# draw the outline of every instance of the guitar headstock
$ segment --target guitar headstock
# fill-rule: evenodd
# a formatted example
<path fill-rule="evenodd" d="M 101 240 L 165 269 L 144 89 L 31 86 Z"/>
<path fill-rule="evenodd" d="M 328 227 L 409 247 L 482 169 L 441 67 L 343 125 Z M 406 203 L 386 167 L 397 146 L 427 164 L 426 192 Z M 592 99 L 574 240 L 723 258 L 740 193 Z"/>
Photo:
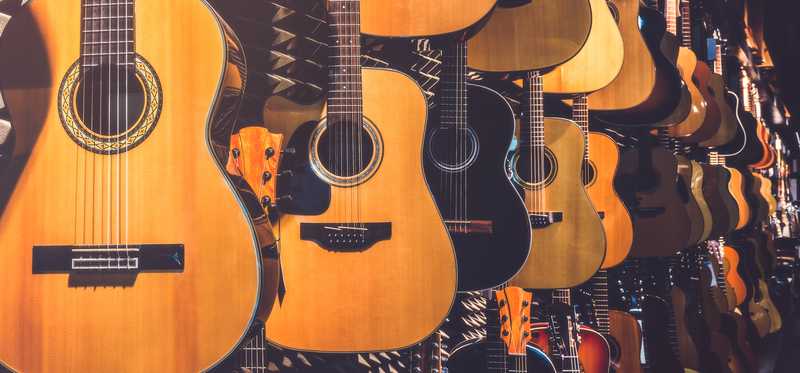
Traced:
<path fill-rule="evenodd" d="M 240 176 L 245 180 L 256 195 L 266 211 L 276 201 L 276 176 L 280 158 L 283 135 L 272 133 L 262 126 L 251 126 L 242 128 L 236 133 L 231 136 L 230 151 L 226 168 L 229 173 Z"/>
<path fill-rule="evenodd" d="M 509 355 L 526 355 L 526 345 L 531 341 L 531 310 L 532 294 L 521 288 L 515 287 L 508 287 L 495 292 L 495 296 L 498 307 L 499 321 L 501 333 L 501 338 L 506 346 Z"/>

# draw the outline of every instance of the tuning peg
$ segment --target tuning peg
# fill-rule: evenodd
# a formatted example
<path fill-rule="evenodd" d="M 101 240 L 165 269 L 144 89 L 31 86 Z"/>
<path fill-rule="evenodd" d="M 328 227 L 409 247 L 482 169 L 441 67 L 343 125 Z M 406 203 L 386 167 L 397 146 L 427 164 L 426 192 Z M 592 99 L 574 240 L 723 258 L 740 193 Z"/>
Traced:
<path fill-rule="evenodd" d="M 238 159 L 240 155 L 240 150 L 237 148 L 233 148 L 231 151 L 232 155 L 234 158 L 234 159 Z"/>
<path fill-rule="evenodd" d="M 274 156 L 275 152 L 274 148 L 270 147 L 269 147 L 265 149 L 265 158 L 268 159 Z"/>

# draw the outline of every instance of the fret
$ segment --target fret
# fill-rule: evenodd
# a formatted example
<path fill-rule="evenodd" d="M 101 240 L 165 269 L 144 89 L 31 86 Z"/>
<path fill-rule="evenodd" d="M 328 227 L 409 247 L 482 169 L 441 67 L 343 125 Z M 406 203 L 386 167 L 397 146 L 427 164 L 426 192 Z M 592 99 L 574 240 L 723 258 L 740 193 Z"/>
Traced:
<path fill-rule="evenodd" d="M 589 161 L 589 134 L 588 103 L 588 98 L 586 94 L 578 94 L 573 97 L 573 120 L 578 124 L 582 131 L 584 139 L 584 160 Z M 588 173 L 584 173 L 584 177 L 588 177 Z M 588 182 L 588 180 L 584 180 L 584 184 Z"/>
<path fill-rule="evenodd" d="M 84 68 L 93 67 L 108 64 L 126 66 L 132 65 L 135 60 L 135 1 L 87 0 L 82 0 L 81 29 L 81 63 Z"/>
<path fill-rule="evenodd" d="M 362 85 L 361 62 L 362 58 L 360 28 L 360 0 L 329 0 L 328 5 L 328 14 L 331 18 L 329 25 L 331 32 L 331 48 L 329 68 L 328 115 L 333 118 L 343 115 L 360 117 L 363 113 L 362 104 Z"/>
<path fill-rule="evenodd" d="M 451 47 L 445 49 L 442 58 L 441 85 L 439 99 L 441 124 L 447 126 L 452 126 L 456 128 L 466 128 L 466 116 L 467 94 L 466 81 L 467 77 L 466 60 L 467 53 L 466 42 L 462 41 Z"/>
<path fill-rule="evenodd" d="M 690 0 L 681 0 L 681 45 L 687 48 L 692 49 L 692 43 L 691 26 L 692 22 L 691 15 L 691 9 Z"/>
<path fill-rule="evenodd" d="M 666 28 L 667 32 L 677 36 L 677 25 L 676 2 L 677 0 L 666 0 L 664 6 L 665 10 L 664 12 L 667 24 Z"/>

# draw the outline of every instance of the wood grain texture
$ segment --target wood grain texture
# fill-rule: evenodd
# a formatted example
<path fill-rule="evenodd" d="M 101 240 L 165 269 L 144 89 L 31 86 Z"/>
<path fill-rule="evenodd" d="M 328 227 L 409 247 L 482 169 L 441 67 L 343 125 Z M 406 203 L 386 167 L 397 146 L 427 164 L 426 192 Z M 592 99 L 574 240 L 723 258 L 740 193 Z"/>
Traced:
<path fill-rule="evenodd" d="M 726 167 L 731 176 L 728 184 L 728 188 L 738 207 L 738 220 L 735 229 L 740 229 L 746 226 L 750 219 L 750 208 L 745 196 L 744 181 L 742 174 L 738 169 L 730 167 Z"/>
<path fill-rule="evenodd" d="M 377 36 L 388 37 L 410 37 L 433 36 L 454 33 L 468 28 L 480 22 L 495 6 L 496 0 L 443 0 L 439 1 L 419 0 L 388 1 L 383 0 L 362 0 L 360 4 L 361 16 L 361 33 Z"/>
<path fill-rule="evenodd" d="M 272 313 L 266 324 L 266 338 L 279 346 L 302 350 L 338 352 L 399 349 L 417 343 L 430 334 L 445 318 L 453 301 L 456 285 L 456 268 L 452 245 L 424 179 L 421 162 L 426 110 L 425 100 L 419 87 L 406 76 L 392 71 L 364 68 L 363 73 L 363 114 L 377 126 L 383 139 L 384 155 L 377 173 L 357 187 L 361 208 L 359 222 L 392 222 L 391 240 L 381 241 L 363 252 L 341 253 L 325 250 L 314 242 L 301 240 L 299 230 L 301 223 L 355 222 L 346 213 L 354 188 L 331 187 L 331 204 L 322 215 L 283 215 L 280 219 L 281 266 L 286 290 L 285 296 L 274 304 Z"/>
<path fill-rule="evenodd" d="M 688 115 L 684 120 L 668 129 L 670 136 L 678 138 L 684 141 L 691 142 L 699 141 L 705 139 L 700 136 L 709 136 L 714 133 L 714 130 L 706 131 L 707 135 L 700 131 L 705 121 L 707 103 L 698 88 L 692 80 L 692 76 L 698 63 L 697 58 L 692 50 L 684 47 L 680 47 L 677 62 L 677 68 L 686 85 L 691 97 L 691 108 Z"/>
<path fill-rule="evenodd" d="M 602 223 L 606 238 L 606 255 L 601 268 L 605 269 L 616 266 L 626 258 L 630 250 L 633 239 L 633 226 L 630 214 L 614 188 L 613 181 L 616 174 L 619 158 L 619 150 L 617 145 L 609 136 L 599 132 L 589 132 L 589 160 L 595 170 L 595 179 L 586 186 L 587 193 L 596 211 L 603 213 Z"/>
<path fill-rule="evenodd" d="M 692 246 L 700 242 L 705 229 L 705 218 L 699 204 L 695 198 L 695 194 L 692 190 L 692 184 L 694 173 L 693 169 L 694 165 L 690 160 L 682 155 L 674 155 L 677 161 L 678 181 L 678 186 L 679 192 L 682 197 L 683 206 L 685 210 L 690 223 L 689 228 L 688 240 L 684 243 L 683 247 L 687 247 Z"/>
<path fill-rule="evenodd" d="M 641 330 L 636 318 L 626 312 L 615 310 L 609 310 L 610 334 L 619 346 L 620 352 L 619 360 L 611 362 L 617 372 L 635 373 L 639 373 L 643 372 L 642 366 L 640 362 L 640 355 L 642 340 Z"/>
<path fill-rule="evenodd" d="M 677 338 L 678 356 L 683 367 L 696 370 L 700 370 L 700 365 L 697 346 L 692 336 L 687 317 L 687 302 L 686 295 L 681 288 L 675 286 L 670 289 L 670 294 L 672 308 L 673 306 L 675 334 Z"/>
<path fill-rule="evenodd" d="M 592 22 L 592 13 L 589 0 L 560 0 L 558 1 L 534 1 L 517 7 L 507 8 L 499 7 L 493 12 L 485 26 L 473 37 L 468 42 L 468 66 L 477 70 L 489 72 L 513 72 L 539 70 L 555 66 L 573 58 L 583 47 L 590 33 Z"/>
<path fill-rule="evenodd" d="M 734 295 L 736 300 L 734 305 L 742 305 L 748 296 L 747 286 L 742 278 L 739 274 L 739 270 L 738 269 L 740 260 L 738 252 L 730 246 L 726 245 L 723 246 L 724 260 L 728 262 L 726 270 L 726 274 L 727 280 L 730 285 L 729 289 Z"/>
<path fill-rule="evenodd" d="M 151 63 L 162 84 L 164 106 L 153 133 L 140 145 L 118 157 L 88 153 L 72 141 L 63 130 L 57 109 L 57 91 L 65 71 L 79 58 L 81 2 L 77 0 L 34 0 L 16 15 L 3 36 L 0 64 L 4 72 L 2 86 L 17 127 L 41 129 L 22 173 L 0 219 L 0 276 L 5 302 L 0 303 L 0 361 L 19 372 L 194 372 L 207 369 L 231 350 L 244 335 L 255 313 L 259 293 L 260 273 L 257 246 L 246 215 L 210 151 L 207 124 L 209 112 L 215 100 L 225 64 L 225 46 L 219 23 L 202 1 L 161 2 L 139 0 L 136 4 L 136 51 Z M 179 243 L 185 246 L 185 270 L 178 273 L 139 273 L 132 285 L 82 286 L 80 276 L 63 274 L 31 275 L 33 245 L 57 244 L 102 244 L 118 242 L 143 243 Z M 120 199 L 110 189 L 128 197 L 127 207 L 115 207 Z M 108 160 L 123 158 L 128 172 Z M 108 276 L 93 279 L 111 281 Z"/>
<path fill-rule="evenodd" d="M 715 101 L 715 105 L 718 109 L 719 113 L 719 122 L 718 129 L 714 135 L 709 139 L 699 144 L 704 147 L 717 147 L 725 145 L 735 138 L 738 127 L 738 123 L 736 116 L 726 100 L 727 91 L 725 85 L 723 77 L 718 74 L 708 71 L 709 76 L 707 84 L 708 90 Z M 705 70 L 709 70 L 706 65 Z"/>
<path fill-rule="evenodd" d="M 619 17 L 618 26 L 622 36 L 624 57 L 620 72 L 612 82 L 604 88 L 593 93 L 590 97 L 590 110 L 621 110 L 634 108 L 649 98 L 656 84 L 655 63 L 639 29 L 638 19 L 640 0 L 614 0 L 610 2 L 618 9 Z"/>
<path fill-rule="evenodd" d="M 554 223 L 545 228 L 535 229 L 532 233 L 534 238 L 531 253 L 522 269 L 509 283 L 515 286 L 539 289 L 566 288 L 575 286 L 586 281 L 593 276 L 600 267 L 604 259 L 606 248 L 606 240 L 601 220 L 597 214 L 589 199 L 581 179 L 581 167 L 583 156 L 584 139 L 580 129 L 573 121 L 557 118 L 545 118 L 544 128 L 545 146 L 551 150 L 557 160 L 557 173 L 552 183 L 545 187 L 543 201 L 539 200 L 542 211 L 554 211 L 563 213 L 563 221 Z M 532 201 L 538 193 L 530 189 L 525 189 L 524 194 L 527 206 L 531 206 Z"/>
<path fill-rule="evenodd" d="M 587 373 L 608 373 L 610 364 L 610 347 L 604 336 L 589 327 L 580 326 L 580 343 L 578 347 L 578 354 L 581 371 Z"/>
<path fill-rule="evenodd" d="M 594 92 L 608 85 L 614 80 L 621 70 L 624 58 L 624 47 L 620 31 L 605 0 L 589 0 L 592 14 L 591 31 L 584 46 L 574 57 L 550 71 L 542 77 L 545 92 L 557 94 L 573 94 Z"/>
<path fill-rule="evenodd" d="M 700 209 L 703 220 L 703 230 L 700 237 L 701 242 L 707 240 L 710 236 L 713 225 L 713 216 L 703 194 L 702 188 L 703 184 L 703 169 L 699 162 L 691 160 L 692 168 L 691 192 Z"/>

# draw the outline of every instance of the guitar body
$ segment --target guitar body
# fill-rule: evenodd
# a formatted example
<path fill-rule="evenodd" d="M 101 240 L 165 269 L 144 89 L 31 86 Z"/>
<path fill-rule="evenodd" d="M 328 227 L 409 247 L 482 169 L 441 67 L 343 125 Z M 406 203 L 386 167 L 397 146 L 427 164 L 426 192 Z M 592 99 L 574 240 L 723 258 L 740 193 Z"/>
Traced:
<path fill-rule="evenodd" d="M 689 220 L 689 229 L 688 241 L 681 247 L 686 247 L 694 245 L 700 242 L 705 229 L 705 219 L 695 195 L 692 191 L 693 167 L 696 167 L 690 160 L 685 157 L 680 155 L 676 155 L 678 176 L 678 190 Z"/>
<path fill-rule="evenodd" d="M 764 305 L 764 300 L 759 288 L 760 275 L 755 256 L 755 241 L 751 238 L 747 238 L 743 241 L 738 241 L 733 245 L 729 246 L 736 250 L 739 256 L 744 259 L 740 263 L 742 264 L 741 268 L 744 275 L 744 279 L 748 287 L 747 296 L 747 315 L 758 335 L 762 338 L 769 334 L 771 327 L 770 315 L 767 309 Z"/>
<path fill-rule="evenodd" d="M 728 187 L 730 180 L 730 173 L 723 167 L 703 164 L 704 176 L 703 192 L 713 216 L 713 226 L 711 234 L 711 238 L 721 237 L 733 230 L 738 222 L 738 208 L 734 199 L 730 194 Z"/>
<path fill-rule="evenodd" d="M 684 47 L 680 47 L 679 50 L 677 64 L 678 70 L 691 96 L 691 109 L 686 119 L 669 129 L 670 136 L 674 137 L 686 142 L 696 142 L 705 139 L 710 138 L 717 129 L 718 122 L 706 121 L 708 103 L 697 85 L 695 85 L 693 77 L 696 73 L 697 68 L 699 64 L 696 55 L 691 49 Z"/>
<path fill-rule="evenodd" d="M 644 6 L 634 5 L 622 0 L 613 2 L 620 10 L 620 29 L 623 35 L 623 42 L 627 47 L 629 43 L 637 43 L 636 48 L 624 49 L 626 62 L 644 58 L 644 61 L 637 61 L 627 70 L 625 65 L 616 80 L 609 86 L 592 94 L 589 100 L 589 109 L 595 112 L 596 118 L 609 125 L 623 126 L 653 127 L 653 123 L 664 122 L 660 125 L 673 125 L 686 118 L 690 109 L 690 97 L 675 66 L 676 55 L 666 56 L 662 50 L 666 25 L 663 16 L 657 11 Z M 647 49 L 640 49 L 639 40 L 643 36 Z M 669 47 L 678 50 L 673 37 L 672 43 Z M 643 24 L 639 32 L 640 19 Z M 637 37 L 633 32 L 640 33 Z"/>
<path fill-rule="evenodd" d="M 275 279 L 260 261 L 259 246 L 253 226 L 221 164 L 210 151 L 214 145 L 227 150 L 229 132 L 220 138 L 212 137 L 219 124 L 220 96 L 222 91 L 237 104 L 241 88 L 230 84 L 237 79 L 235 66 L 226 59 L 227 49 L 221 23 L 203 1 L 166 2 L 136 1 L 136 74 L 145 90 L 142 94 L 147 103 L 135 125 L 153 130 L 143 137 L 109 135 L 109 140 L 70 137 L 60 116 L 77 120 L 84 118 L 70 99 L 58 102 L 88 81 L 71 79 L 80 59 L 82 2 L 75 0 L 35 0 L 19 10 L 5 30 L 0 48 L 3 76 L 4 97 L 17 127 L 39 132 L 11 195 L 0 209 L 0 279 L 7 302 L 0 303 L 0 363 L 17 372 L 109 372 L 200 371 L 209 369 L 232 351 L 246 333 L 255 316 L 260 294 L 269 303 L 274 295 L 259 286 L 263 278 Z M 147 244 L 158 244 L 167 249 L 166 263 L 137 256 L 155 248 Z M 115 270 L 96 270 L 77 249 L 100 258 Z M 58 259 L 54 245 L 63 245 L 66 262 Z M 102 153 L 98 148 L 107 146 L 121 149 L 115 154 Z M 60 265 L 47 270 L 41 260 Z M 84 125 L 69 128 L 84 135 Z M 34 258 L 34 245 L 42 246 Z M 139 270 L 152 265 L 153 271 Z"/>
<path fill-rule="evenodd" d="M 688 85 L 683 79 L 678 68 L 680 45 L 676 36 L 671 33 L 665 31 L 660 38 L 659 49 L 677 75 L 679 90 L 674 92 L 680 94 L 680 98 L 677 105 L 667 117 L 653 123 L 654 127 L 672 127 L 687 120 L 692 110 L 692 102 L 693 98 Z M 659 18 L 663 16 L 659 12 Z M 656 21 L 661 22 L 661 18 Z"/>
<path fill-rule="evenodd" d="M 723 246 L 724 254 L 723 259 L 731 269 L 726 271 L 727 278 L 726 279 L 731 286 L 727 289 L 735 295 L 735 305 L 742 305 L 748 296 L 747 286 L 740 275 L 739 265 L 740 259 L 738 252 L 732 247 L 728 245 Z"/>
<path fill-rule="evenodd" d="M 627 207 L 632 213 L 634 228 L 634 237 L 630 254 L 637 257 L 658 256 L 669 256 L 679 250 L 689 240 L 690 228 L 690 221 L 679 195 L 677 181 L 677 161 L 673 154 L 654 143 L 649 143 L 624 151 L 621 157 L 619 176 L 615 179 L 615 186 Z"/>
<path fill-rule="evenodd" d="M 610 347 L 608 342 L 603 335 L 592 329 L 581 325 L 579 334 L 580 336 L 580 343 L 578 346 L 578 359 L 581 372 L 592 373 L 607 373 L 611 364 L 610 359 Z M 552 356 L 554 352 L 550 345 L 551 335 L 547 323 L 534 323 L 532 326 L 532 339 L 531 343 L 535 346 L 537 350 L 541 351 L 547 355 Z M 565 371 L 567 367 L 562 367 L 561 371 Z"/>
<path fill-rule="evenodd" d="M 556 67 L 542 77 L 546 92 L 556 94 L 574 94 L 592 92 L 596 91 L 610 84 L 619 73 L 623 65 L 624 57 L 624 50 L 622 36 L 613 16 L 605 0 L 589 0 L 591 11 L 591 31 L 583 47 L 577 54 L 566 62 Z"/>
<path fill-rule="evenodd" d="M 649 372 L 660 373 L 672 373 L 683 372 L 683 368 L 678 358 L 673 351 L 669 335 L 663 331 L 664 326 L 670 324 L 671 314 L 671 307 L 661 298 L 650 295 L 646 295 L 642 301 L 641 305 L 642 311 L 634 314 L 641 323 L 642 327 L 645 353 L 647 357 L 647 361 L 644 365 L 644 370 Z"/>
<path fill-rule="evenodd" d="M 541 350 L 531 345 L 527 345 L 527 354 L 524 358 L 524 366 L 519 366 L 518 359 L 508 359 L 495 355 L 497 353 L 482 339 L 467 341 L 455 347 L 446 362 L 447 372 L 458 373 L 478 373 L 482 372 L 491 373 L 499 370 L 538 373 L 538 372 L 549 373 L 557 373 L 558 371 L 553 363 L 547 355 Z"/>
<path fill-rule="evenodd" d="M 459 290 L 466 291 L 490 288 L 506 282 L 520 270 L 527 259 L 531 246 L 530 222 L 525 204 L 506 174 L 505 160 L 514 132 L 514 114 L 505 99 L 493 90 L 477 85 L 467 84 L 468 96 L 466 133 L 459 136 L 451 127 L 445 129 L 438 125 L 428 125 L 424 165 L 426 178 L 441 213 L 448 219 L 450 211 L 459 211 L 460 220 L 489 222 L 488 229 L 473 229 L 467 224 L 448 224 L 450 235 L 457 254 Z M 473 157 L 459 155 L 459 149 L 468 148 L 475 143 Z M 447 171 L 466 163 L 467 171 L 462 174 Z M 463 190 L 454 190 L 454 185 L 464 185 Z M 454 182 L 454 178 L 465 179 Z"/>
<path fill-rule="evenodd" d="M 602 224 L 605 232 L 606 242 L 606 255 L 601 268 L 609 268 L 617 265 L 625 259 L 630 251 L 633 238 L 633 226 L 630 214 L 614 188 L 613 182 L 616 175 L 619 161 L 619 149 L 617 145 L 609 136 L 599 132 L 589 132 L 589 162 L 592 167 L 593 177 L 586 179 L 590 181 L 586 186 L 587 193 L 596 211 L 602 215 Z"/>
<path fill-rule="evenodd" d="M 281 192 L 281 179 L 277 180 L 279 195 L 290 192 L 300 201 L 314 201 L 323 205 L 321 209 L 304 211 L 300 214 L 285 213 L 280 218 L 281 265 L 286 292 L 274 305 L 272 313 L 266 324 L 266 338 L 275 345 L 298 350 L 348 352 L 397 349 L 417 343 L 430 334 L 445 318 L 452 304 L 456 287 L 456 262 L 450 240 L 426 183 L 421 162 L 427 110 L 424 96 L 418 85 L 406 76 L 390 70 L 363 68 L 363 114 L 379 133 L 382 159 L 371 175 L 355 187 L 339 187 L 322 179 L 321 173 L 298 172 L 292 178 L 311 180 L 300 187 Z M 332 225 L 338 227 L 365 223 L 389 223 L 390 234 L 381 236 L 381 227 L 370 229 L 377 236 L 367 237 L 371 246 L 352 249 L 338 245 L 311 229 Z M 288 142 L 298 149 L 308 149 L 309 138 L 298 138 L 301 134 L 313 138 L 313 134 L 298 130 Z M 356 216 L 352 209 L 354 194 L 363 203 L 370 203 L 370 208 L 361 208 Z M 422 308 L 417 301 L 421 297 L 427 300 Z M 320 317 L 320 312 L 327 312 L 326 317 Z"/>
<path fill-rule="evenodd" d="M 739 124 L 735 114 L 729 105 L 726 98 L 726 90 L 723 77 L 718 74 L 712 72 L 706 64 L 699 64 L 697 79 L 702 82 L 701 84 L 707 88 L 707 92 L 713 100 L 714 104 L 719 114 L 718 121 L 718 126 L 712 137 L 707 140 L 699 144 L 704 147 L 720 147 L 731 142 L 736 137 Z"/>
<path fill-rule="evenodd" d="M 589 99 L 589 109 L 595 111 L 632 110 L 649 99 L 652 94 L 656 84 L 656 64 L 640 31 L 638 21 L 640 5 L 639 0 L 613 0 L 607 3 L 615 17 L 622 37 L 623 47 L 623 63 L 618 75 L 609 85 L 593 93 Z"/>
<path fill-rule="evenodd" d="M 710 236 L 713 225 L 713 220 L 714 218 L 706 201 L 702 189 L 704 176 L 703 173 L 703 168 L 699 162 L 693 160 L 689 160 L 692 166 L 692 171 L 691 192 L 697 204 L 703 218 L 703 230 L 700 237 L 700 242 L 707 240 Z"/>
<path fill-rule="evenodd" d="M 642 373 L 642 368 L 640 361 L 640 355 L 642 340 L 641 331 L 638 322 L 635 317 L 626 312 L 615 310 L 609 310 L 610 332 L 610 336 L 605 336 L 611 348 L 611 356 L 613 371 L 623 373 Z"/>
<path fill-rule="evenodd" d="M 468 40 L 468 66 L 474 69 L 487 72 L 513 72 L 538 70 L 556 66 L 576 56 L 586 43 L 592 26 L 592 9 L 589 0 L 563 0 L 559 1 L 534 1 L 511 7 L 497 7 L 485 25 L 476 35 Z M 562 22 L 563 19 L 570 19 L 570 22 Z"/>
<path fill-rule="evenodd" d="M 600 267 L 604 260 L 606 240 L 602 223 L 589 198 L 581 180 L 582 152 L 575 150 L 584 148 L 584 139 L 580 129 L 574 122 L 564 119 L 547 117 L 544 124 L 544 143 L 554 161 L 548 166 L 545 179 L 549 182 L 544 186 L 543 192 L 535 192 L 542 184 L 530 184 L 524 175 L 529 174 L 529 161 L 531 156 L 519 151 L 512 157 L 513 178 L 521 188 L 529 209 L 536 203 L 541 211 L 561 213 L 564 219 L 535 229 L 532 234 L 536 237 L 528 259 L 523 268 L 510 282 L 516 287 L 541 289 L 566 288 L 578 285 L 590 279 Z M 534 200 L 537 196 L 541 198 L 538 202 Z"/>
<path fill-rule="evenodd" d="M 675 325 L 675 333 L 677 337 L 678 352 L 678 356 L 683 367 L 699 371 L 700 367 L 698 352 L 698 348 L 696 343 L 692 336 L 692 332 L 688 323 L 687 309 L 689 306 L 687 303 L 686 295 L 680 287 L 672 287 L 670 291 L 670 297 L 672 301 L 673 314 Z"/>
<path fill-rule="evenodd" d="M 466 2 L 462 0 L 448 0 L 432 2 L 425 0 L 386 1 L 380 0 L 363 0 L 360 6 L 361 15 L 360 20 L 360 25 L 362 33 L 376 36 L 408 38 L 430 36 L 449 35 L 467 29 L 485 19 L 495 6 L 497 0 L 478 0 Z"/>
<path fill-rule="evenodd" d="M 736 204 L 738 212 L 738 220 L 735 229 L 741 229 L 745 227 L 750 220 L 750 208 L 745 195 L 745 191 L 744 178 L 742 172 L 735 168 L 729 167 L 725 167 L 730 175 L 730 180 L 728 185 L 728 189 Z"/>
<path fill-rule="evenodd" d="M 737 313 L 729 313 L 722 316 L 722 330 L 731 342 L 734 358 L 731 359 L 728 364 L 732 372 L 752 372 L 757 371 L 757 363 L 755 354 L 747 338 L 747 325 L 743 316 Z"/>
<path fill-rule="evenodd" d="M 710 358 L 701 360 L 705 367 L 702 371 L 719 372 L 731 372 L 729 365 L 733 356 L 732 346 L 728 338 L 720 332 L 721 328 L 721 311 L 719 306 L 724 300 L 722 295 L 718 286 L 712 286 L 712 268 L 704 265 L 700 272 L 700 289 L 699 294 L 703 312 L 703 319 L 708 329 L 708 342 Z"/>

